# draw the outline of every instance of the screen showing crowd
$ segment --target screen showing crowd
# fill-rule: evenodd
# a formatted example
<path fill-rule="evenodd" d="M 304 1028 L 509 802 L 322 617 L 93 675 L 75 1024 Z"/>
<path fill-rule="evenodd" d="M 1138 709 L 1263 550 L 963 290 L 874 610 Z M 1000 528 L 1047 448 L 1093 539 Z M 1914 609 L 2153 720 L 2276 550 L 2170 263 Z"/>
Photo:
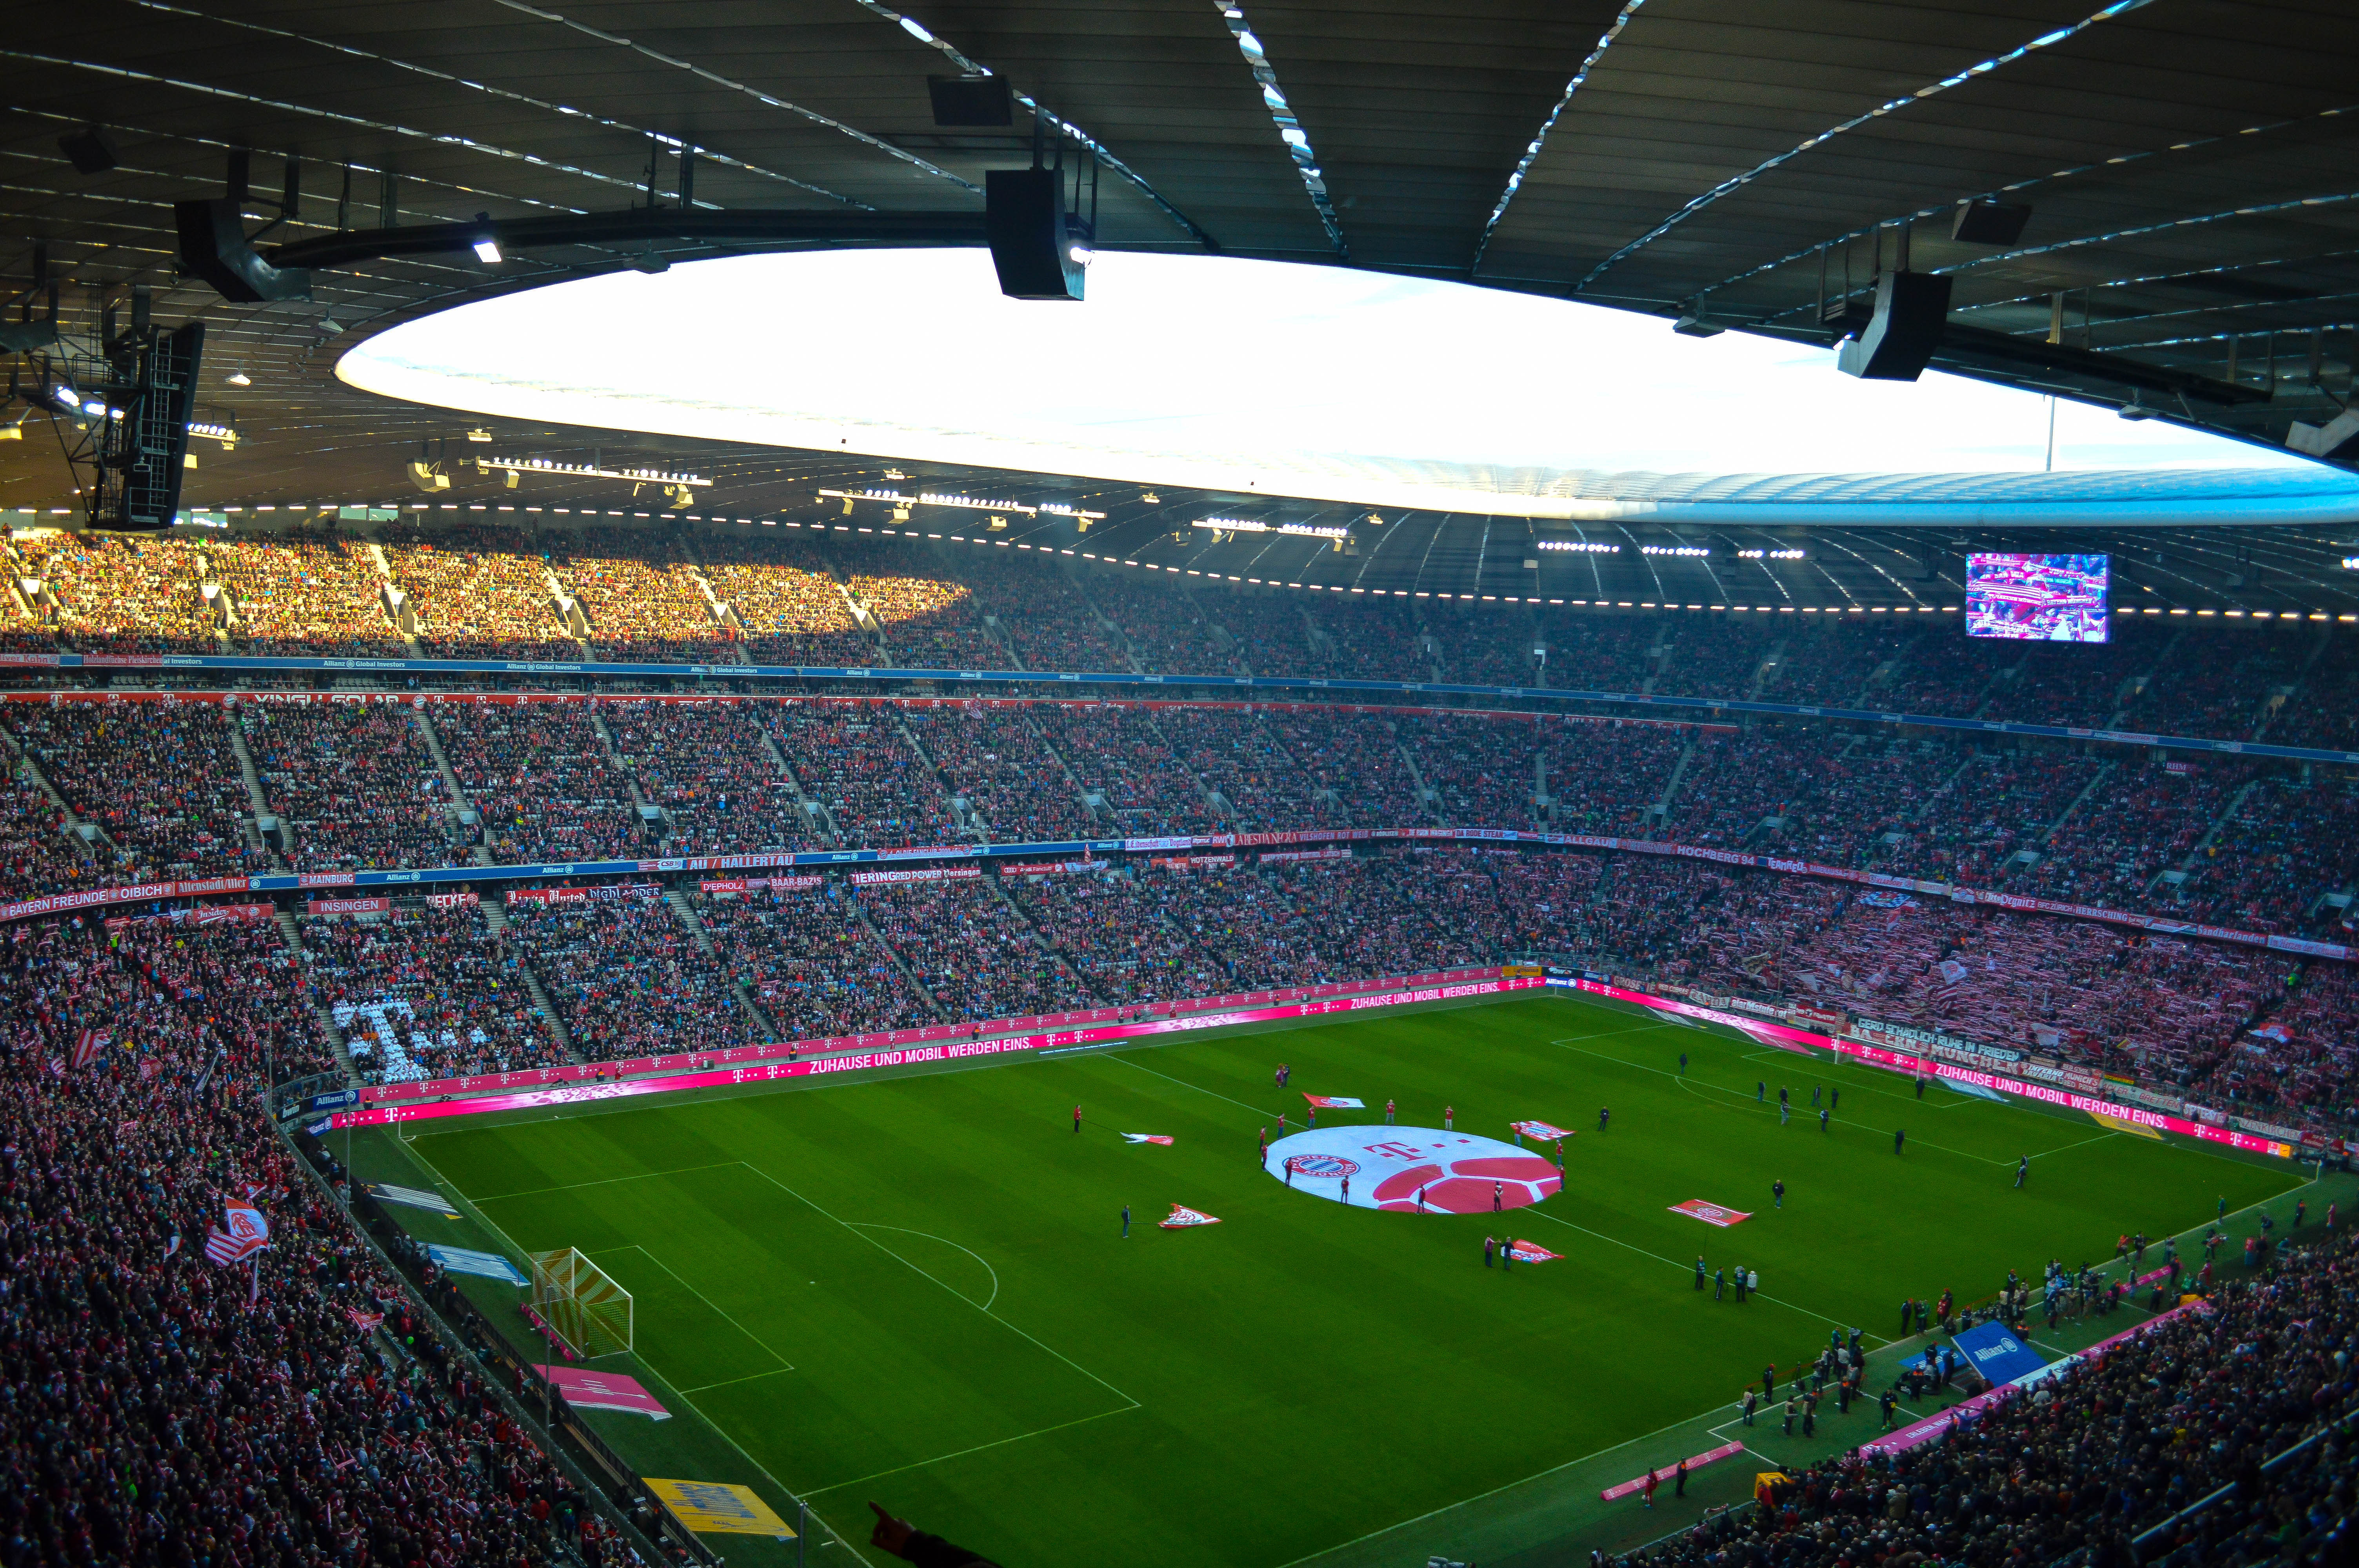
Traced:
<path fill-rule="evenodd" d="M 1965 613 L 1968 636 L 2082 643 L 2107 643 L 2110 559 L 2106 555 L 2052 555 L 1976 553 L 1967 558 Z"/>

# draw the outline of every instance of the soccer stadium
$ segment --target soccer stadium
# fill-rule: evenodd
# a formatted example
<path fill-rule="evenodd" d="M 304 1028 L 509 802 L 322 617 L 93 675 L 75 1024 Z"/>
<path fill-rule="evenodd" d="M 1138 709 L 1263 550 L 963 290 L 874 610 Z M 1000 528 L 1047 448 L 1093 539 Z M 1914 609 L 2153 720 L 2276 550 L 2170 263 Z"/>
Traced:
<path fill-rule="evenodd" d="M 1 1036 L 0 1568 L 2259 1568 L 2359 1559 L 2359 14 L 2336 5 L 1506 0 L 1460 8 L 788 0 L 764 6 L 97 0 L 11 16 L 0 195 L 0 752 Z"/>

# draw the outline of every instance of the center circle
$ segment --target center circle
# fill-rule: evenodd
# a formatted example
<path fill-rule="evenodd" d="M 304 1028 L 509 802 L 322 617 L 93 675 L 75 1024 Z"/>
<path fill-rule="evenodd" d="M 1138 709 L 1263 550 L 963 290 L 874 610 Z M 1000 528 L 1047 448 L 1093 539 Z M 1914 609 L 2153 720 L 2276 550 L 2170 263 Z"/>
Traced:
<path fill-rule="evenodd" d="M 1313 1129 L 1284 1138 L 1267 1147 L 1265 1173 L 1298 1191 L 1354 1206 L 1406 1213 L 1471 1214 L 1515 1209 L 1540 1202 L 1560 1189 L 1561 1175 L 1553 1162 L 1531 1152 L 1493 1139 L 1429 1128 L 1361 1125 Z"/>

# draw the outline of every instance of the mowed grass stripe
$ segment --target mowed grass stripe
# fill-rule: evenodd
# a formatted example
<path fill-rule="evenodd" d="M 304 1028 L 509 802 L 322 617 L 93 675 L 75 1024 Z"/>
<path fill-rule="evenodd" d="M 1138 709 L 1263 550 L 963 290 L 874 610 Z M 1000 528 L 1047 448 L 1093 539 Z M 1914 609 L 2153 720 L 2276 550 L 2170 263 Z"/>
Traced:
<path fill-rule="evenodd" d="M 1969 1101 L 1940 1111 L 1920 1151 L 1913 1093 L 1843 1076 L 1844 1108 L 1875 1125 L 1778 1123 L 1748 1098 L 1768 1070 L 1752 1040 L 1662 1026 L 1587 1002 L 1554 997 L 1039 1062 L 450 1133 L 433 1140 L 436 1164 L 465 1192 L 522 1193 L 491 1206 L 521 1245 L 644 1246 L 797 1370 L 705 1390 L 696 1401 L 769 1470 L 853 1533 L 869 1477 L 889 1507 L 1005 1561 L 1282 1564 L 1599 1451 L 1733 1399 L 1769 1359 L 1786 1366 L 1823 1346 L 1829 1319 L 1888 1334 L 1903 1295 L 1986 1295 L 2010 1269 L 2105 1256 L 2121 1230 L 2163 1234 L 2288 1188 L 2297 1176 L 2168 1144 L 2093 1137 L 2089 1121 Z M 1256 1130 L 1301 1127 L 1304 1091 L 1364 1097 L 1371 1126 L 1392 1098 L 1404 1125 L 1437 1125 L 1447 1103 L 1460 1130 L 1506 1139 L 1507 1121 L 1534 1116 L 1571 1127 L 1567 1190 L 1530 1216 L 1414 1217 L 1349 1209 L 1286 1189 L 1256 1162 Z M 1714 1265 L 1758 1268 L 1769 1302 L 1714 1302 L 1690 1281 L 1698 1249 Z M 1566 1260 L 1506 1273 L 1480 1263 L 1486 1229 L 1541 1239 Z M 657 1364 L 679 1387 L 712 1382 L 689 1332 L 657 1331 Z M 1719 1231 L 1667 1210 L 1691 1196 L 1755 1211 L 1752 1221 Z M 1154 1227 L 1174 1201 L 1222 1217 L 1222 1226 L 1166 1233 Z M 1848 1070 L 1792 1057 L 1797 1099 Z M 2039 1153 L 2028 1189 L 2011 1188 L 2014 1158 Z M 1172 1134 L 1173 1147 L 1126 1144 L 1122 1131 Z M 1909 1125 L 1909 1152 L 1891 1154 L 1891 1124 Z M 1270 1081 L 1277 1060 L 1295 1066 L 1288 1090 Z"/>

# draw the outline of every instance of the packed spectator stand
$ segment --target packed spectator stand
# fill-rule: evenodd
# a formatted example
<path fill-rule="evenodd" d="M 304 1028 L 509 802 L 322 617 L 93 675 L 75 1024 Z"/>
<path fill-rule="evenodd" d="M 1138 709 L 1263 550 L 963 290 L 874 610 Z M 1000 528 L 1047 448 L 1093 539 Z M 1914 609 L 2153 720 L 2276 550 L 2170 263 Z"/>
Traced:
<path fill-rule="evenodd" d="M 670 908 L 651 889 L 626 898 L 510 906 L 505 916 L 508 941 L 537 974 L 566 1024 L 573 1054 L 585 1060 L 618 1060 L 658 1054 L 691 1042 L 698 1049 L 724 1049 L 749 1042 L 751 1032 L 727 974 L 699 946 Z"/>
<path fill-rule="evenodd" d="M 451 799 L 410 710 L 391 704 L 329 701 L 316 704 L 259 706 L 240 719 L 266 801 L 289 830 L 286 860 L 301 871 L 350 871 L 368 867 L 449 864 L 454 852 Z"/>
<path fill-rule="evenodd" d="M 598 692 L 524 707 L 476 706 L 462 678 L 418 710 L 363 702 L 17 703 L 8 718 L 20 809 L 5 887 L 15 897 L 198 877 L 1318 829 L 1516 829 L 1759 855 L 2293 937 L 2344 938 L 2359 872 L 2352 774 L 2344 768 L 1812 720 L 1700 714 L 1702 723 L 1651 722 L 1544 702 L 1536 713 L 1321 705 L 1145 704 L 1015 687 L 994 707 L 939 704 L 906 688 L 864 708 L 828 699 L 829 687 Z M 596 645 L 658 660 L 765 658 L 1498 680 L 2134 726 L 2241 737 L 2332 736 L 2355 659 L 2343 638 L 2312 627 L 2122 622 L 2104 649 L 1960 643 L 1948 627 L 1851 618 L 1626 615 L 1549 607 L 1311 600 L 1208 580 L 1169 584 L 986 541 L 897 539 L 852 526 L 640 533 L 538 521 L 391 525 L 374 540 L 324 529 L 133 546 L 38 530 L 13 540 L 20 612 L 49 614 L 65 646 L 94 622 L 93 583 L 116 583 L 114 615 L 260 650 L 581 652 L 560 608 L 574 594 Z M 1982 1001 L 1921 981 L 1934 934 L 1908 935 L 1912 980 L 1877 1000 L 1960 1030 L 2036 1033 L 2058 1005 L 2018 994 L 2003 958 L 2118 977 L 2089 992 L 2086 1049 L 2247 1099 L 2340 1104 L 2315 1065 L 2342 1023 L 2333 965 L 2190 938 L 2194 954 L 2147 975 L 2147 939 L 2110 925 L 1980 909 L 2003 962 L 1976 970 Z M 1861 905 L 1843 884 L 1678 863 L 1635 853 L 1480 856 L 1409 932 L 1506 948 L 1584 953 L 1799 987 L 1811 941 L 1853 980 L 1878 972 Z M 1277 976 L 1287 963 L 1349 974 L 1417 946 L 1397 933 L 1353 938 L 1279 890 L 1312 874 L 1249 865 L 1182 872 L 1135 865 L 1095 900 L 1158 914 L 1072 924 L 1053 880 L 1014 890 L 1038 930 L 995 942 L 986 995 L 1122 1000 L 1144 983 L 1105 967 L 1107 947 L 1213 989 Z M 791 903 L 755 901 L 717 914 L 716 954 L 783 1034 L 821 1033 L 760 998 L 846 988 L 838 971 L 899 1000 L 845 1002 L 846 1015 L 934 1017 L 904 966 L 843 963 L 779 982 L 780 955 L 732 934 Z M 819 901 L 888 917 L 901 944 L 918 904 L 961 930 L 995 930 L 1008 906 L 837 889 Z M 2296 1042 L 2225 1043 L 2299 1004 L 2310 1021 Z M 835 936 L 873 950 L 885 923 L 847 919 Z M 2139 982 L 2163 987 L 2165 1002 L 2140 1011 L 2115 995 Z M 1744 887 L 1681 909 L 1707 875 Z"/>
<path fill-rule="evenodd" d="M 594 1565 L 640 1561 L 487 1382 L 487 1369 L 436 1336 L 382 1257 L 256 1112 L 255 1097 L 275 1070 L 308 1065 L 299 1021 L 273 1018 L 268 927 L 101 926 L 68 918 L 15 928 L 0 1047 L 0 1176 L 9 1199 L 4 1246 L 9 1304 L 0 1433 L 9 1480 L 0 1490 L 0 1556 L 11 1564 L 423 1562 L 495 1568 L 570 1559 Z M 251 1202 L 267 1216 L 271 1246 L 247 1267 L 215 1265 L 203 1251 L 226 1201 Z M 68 1068 L 81 1029 L 102 1016 L 113 1025 L 97 1060 Z"/>
<path fill-rule="evenodd" d="M 2201 1306 L 2180 1311 L 1933 1441 L 1889 1454 L 1857 1452 L 1784 1474 L 1762 1506 L 1718 1514 L 1636 1559 L 1659 1568 L 1771 1563 L 1793 1568 L 1868 1563 L 2071 1564 L 2075 1568 L 2127 1568 L 2138 1563 L 2340 1562 L 2348 1555 L 2359 1464 L 2351 1421 L 2359 1383 L 2351 1362 L 2359 1323 L 2349 1286 L 2359 1242 L 2348 1229 L 2297 1237 L 2268 1253 L 2264 1270 L 2213 1290 Z M 1870 1404 L 1855 1401 L 1851 1421 L 1864 1425 Z"/>
<path fill-rule="evenodd" d="M 563 661 L 582 658 L 580 644 L 555 611 L 555 595 L 544 558 L 521 530 L 462 524 L 429 530 L 409 525 L 392 530 L 382 547 L 392 586 L 406 596 L 414 610 L 424 607 L 416 635 L 421 655 L 439 658 Z"/>

